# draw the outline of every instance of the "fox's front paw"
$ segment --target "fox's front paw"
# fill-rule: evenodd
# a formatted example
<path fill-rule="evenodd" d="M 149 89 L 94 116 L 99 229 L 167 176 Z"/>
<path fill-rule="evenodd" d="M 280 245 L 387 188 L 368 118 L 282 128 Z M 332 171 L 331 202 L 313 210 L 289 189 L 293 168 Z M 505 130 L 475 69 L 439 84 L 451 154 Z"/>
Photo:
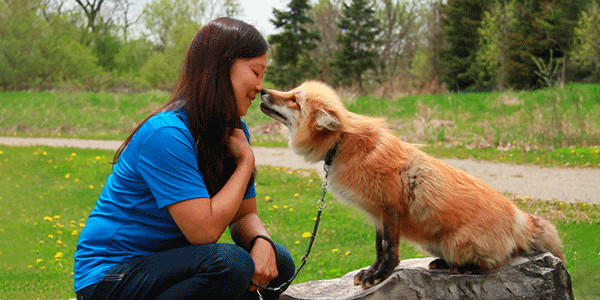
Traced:
<path fill-rule="evenodd" d="M 361 285 L 362 289 L 367 289 L 372 287 L 378 284 L 383 281 L 390 276 L 394 269 L 394 268 L 388 269 L 390 268 L 381 267 L 385 264 L 380 264 L 378 268 L 373 267 L 373 266 L 367 269 L 360 271 L 354 278 L 354 285 Z"/>

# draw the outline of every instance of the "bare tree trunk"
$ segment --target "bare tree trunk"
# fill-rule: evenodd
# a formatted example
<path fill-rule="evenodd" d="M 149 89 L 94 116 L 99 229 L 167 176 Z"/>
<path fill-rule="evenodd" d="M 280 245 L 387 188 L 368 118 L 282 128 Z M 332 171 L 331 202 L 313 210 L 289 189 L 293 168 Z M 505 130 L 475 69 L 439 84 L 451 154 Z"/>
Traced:
<path fill-rule="evenodd" d="M 100 11 L 105 0 L 75 0 L 78 5 L 83 9 L 88 21 L 87 27 L 93 32 L 97 32 L 97 28 L 96 19 Z"/>

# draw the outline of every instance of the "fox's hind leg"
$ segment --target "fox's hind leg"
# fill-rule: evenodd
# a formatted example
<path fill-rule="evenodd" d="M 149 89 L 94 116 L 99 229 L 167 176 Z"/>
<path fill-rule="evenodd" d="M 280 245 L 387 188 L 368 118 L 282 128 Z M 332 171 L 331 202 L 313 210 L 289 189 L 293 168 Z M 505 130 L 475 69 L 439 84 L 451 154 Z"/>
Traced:
<path fill-rule="evenodd" d="M 360 271 L 354 278 L 354 285 L 361 285 L 363 289 L 367 289 L 381 282 L 391 275 L 399 262 L 399 255 L 398 251 L 399 245 L 399 233 L 396 219 L 388 216 L 387 218 L 383 218 L 381 226 L 376 228 L 376 245 L 377 257 L 374 263 L 367 269 Z"/>

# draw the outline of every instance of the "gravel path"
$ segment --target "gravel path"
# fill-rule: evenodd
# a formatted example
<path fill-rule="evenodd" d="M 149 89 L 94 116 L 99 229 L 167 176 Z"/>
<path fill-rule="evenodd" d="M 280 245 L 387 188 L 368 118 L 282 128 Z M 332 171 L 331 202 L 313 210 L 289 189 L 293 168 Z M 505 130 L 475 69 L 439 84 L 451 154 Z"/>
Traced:
<path fill-rule="evenodd" d="M 454 159 L 440 159 L 443 161 L 482 179 L 493 187 L 501 192 L 523 197 L 528 196 L 533 199 L 552 200 L 566 202 L 585 202 L 591 204 L 600 204 L 600 169 L 579 169 L 545 168 L 534 166 L 527 166 Z M 68 139 L 0 137 L 0 145 L 24 146 L 29 145 L 43 145 L 57 147 L 92 148 L 114 150 L 120 146 L 121 141 L 86 140 Z M 265 165 L 280 166 L 295 169 L 316 169 L 320 175 L 324 174 L 322 167 L 323 163 L 311 164 L 307 163 L 300 157 L 294 154 L 292 150 L 284 148 L 274 148 L 254 147 L 257 165 Z"/>

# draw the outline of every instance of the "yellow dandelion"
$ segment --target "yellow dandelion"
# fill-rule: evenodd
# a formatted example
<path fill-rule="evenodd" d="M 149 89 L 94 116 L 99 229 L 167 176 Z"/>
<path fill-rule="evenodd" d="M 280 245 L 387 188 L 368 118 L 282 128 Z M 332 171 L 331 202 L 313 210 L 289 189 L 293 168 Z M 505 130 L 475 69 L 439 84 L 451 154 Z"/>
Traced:
<path fill-rule="evenodd" d="M 33 268 L 33 265 L 28 265 L 27 268 L 29 269 Z"/>
<path fill-rule="evenodd" d="M 73 157 L 77 155 L 75 152 L 74 152 L 69 155 Z"/>
<path fill-rule="evenodd" d="M 300 241 L 295 241 L 295 244 L 300 244 Z M 600 253 L 599 254 L 600 256 Z"/>
<path fill-rule="evenodd" d="M 89 185 L 90 190 L 91 189 L 94 189 L 95 188 L 94 185 Z"/>
<path fill-rule="evenodd" d="M 573 149 L 569 152 L 572 154 L 574 154 L 576 152 L 575 149 Z"/>
<path fill-rule="evenodd" d="M 63 253 L 61 252 L 57 252 L 54 257 L 57 259 L 59 259 L 63 257 Z"/>
<path fill-rule="evenodd" d="M 86 225 L 83 223 L 79 223 L 80 228 L 81 227 L 84 227 Z"/>
<path fill-rule="evenodd" d="M 336 249 L 332 249 L 332 252 L 335 253 L 339 251 L 339 249 L 335 248 Z"/>
<path fill-rule="evenodd" d="M 40 244 L 44 244 L 46 242 L 42 240 L 39 241 Z"/>
<path fill-rule="evenodd" d="M 62 235 L 63 233 L 60 229 L 58 232 L 57 230 L 57 234 Z"/>
<path fill-rule="evenodd" d="M 0 154 L 1 156 L 4 152 L 0 150 Z"/>
<path fill-rule="evenodd" d="M 47 268 L 45 266 L 41 266 L 43 267 L 41 267 L 39 268 L 43 270 Z"/>
<path fill-rule="evenodd" d="M 69 173 L 65 174 L 65 178 L 67 178 L 67 179 L 71 177 L 71 175 L 72 174 Z"/>
<path fill-rule="evenodd" d="M 268 201 L 272 198 L 270 196 L 266 196 L 263 198 L 267 201 Z"/>
<path fill-rule="evenodd" d="M 95 158 L 96 160 L 100 160 L 101 158 L 101 156 L 96 156 Z"/>
<path fill-rule="evenodd" d="M 60 219 L 60 215 L 56 215 L 55 214 L 54 219 Z"/>
<path fill-rule="evenodd" d="M 295 197 L 299 197 L 299 193 L 295 193 L 294 196 Z"/>
<path fill-rule="evenodd" d="M 43 260 L 42 259 L 38 259 L 37 258 L 36 263 L 41 263 Z"/>
<path fill-rule="evenodd" d="M 600 149 L 597 149 L 593 152 L 596 154 L 600 154 Z M 1 153 L 0 152 L 0 154 L 1 154 Z"/>
<path fill-rule="evenodd" d="M 43 219 L 46 221 L 52 221 L 53 219 L 53 218 L 49 216 L 45 216 Z"/>
<path fill-rule="evenodd" d="M 76 230 L 72 230 L 71 232 L 71 236 L 72 235 L 74 236 L 78 234 L 78 231 Z"/>
<path fill-rule="evenodd" d="M 49 233 L 48 238 L 52 238 L 50 239 L 54 238 L 54 235 L 50 234 Z"/>
<path fill-rule="evenodd" d="M 44 150 L 42 154 L 45 156 L 46 156 L 49 154 L 45 151 Z"/>
<path fill-rule="evenodd" d="M 278 209 L 280 207 L 278 205 L 274 205 L 273 207 L 274 209 Z"/>
<path fill-rule="evenodd" d="M 57 240 L 56 243 L 58 244 L 62 244 L 62 241 L 61 240 Z"/>
<path fill-rule="evenodd" d="M 290 213 L 291 212 L 295 210 L 292 208 L 289 209 Z"/>
<path fill-rule="evenodd" d="M 311 233 L 309 232 L 304 232 L 302 235 L 303 238 L 306 238 L 311 236 Z"/>
<path fill-rule="evenodd" d="M 350 251 L 346 251 L 345 254 L 346 256 L 350 254 Z"/>
<path fill-rule="evenodd" d="M 288 205 L 284 205 L 283 208 L 286 209 L 290 207 Z"/>

